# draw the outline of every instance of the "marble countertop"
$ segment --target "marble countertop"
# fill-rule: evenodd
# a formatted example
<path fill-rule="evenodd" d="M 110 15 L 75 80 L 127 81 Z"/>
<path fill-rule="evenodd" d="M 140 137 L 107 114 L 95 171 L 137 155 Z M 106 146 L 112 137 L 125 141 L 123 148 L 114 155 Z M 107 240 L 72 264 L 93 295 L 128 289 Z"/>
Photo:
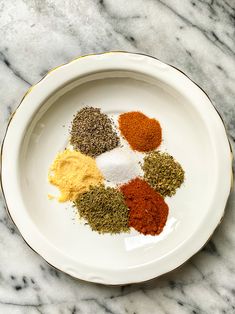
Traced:
<path fill-rule="evenodd" d="M 207 92 L 224 119 L 233 147 L 235 138 L 235 0 L 230 0 L 96 0 L 21 0 L 15 1 L 1 0 L 0 5 L 0 136 L 2 140 L 9 117 L 28 88 L 35 83 L 50 69 L 79 55 L 110 50 L 123 50 L 143 52 L 154 56 L 183 70 Z M 87 313 L 134 314 L 159 313 L 170 314 L 235 313 L 235 194 L 233 190 L 229 200 L 223 221 L 205 248 L 179 269 L 147 283 L 120 287 L 107 287 L 75 280 L 51 267 L 25 244 L 16 228 L 8 218 L 2 198 L 0 206 L 0 314 L 52 314 L 56 313 L 67 314 Z"/>

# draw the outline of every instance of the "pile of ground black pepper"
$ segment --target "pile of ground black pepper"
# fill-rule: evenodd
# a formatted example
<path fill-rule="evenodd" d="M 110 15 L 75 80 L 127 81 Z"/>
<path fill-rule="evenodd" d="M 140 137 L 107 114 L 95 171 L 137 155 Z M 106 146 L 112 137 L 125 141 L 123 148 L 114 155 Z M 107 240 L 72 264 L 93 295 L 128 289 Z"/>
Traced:
<path fill-rule="evenodd" d="M 157 151 L 153 151 L 144 157 L 144 162 L 142 168 L 144 172 L 144 179 L 158 192 L 163 196 L 171 196 L 176 193 L 176 189 L 180 187 L 184 180 L 184 171 L 179 163 L 170 155 L 164 152 Z"/>
<path fill-rule="evenodd" d="M 117 134 L 114 130 L 111 119 L 105 114 L 101 112 L 99 108 L 85 107 L 77 112 L 72 122 L 72 125 L 70 133 L 71 137 L 70 142 L 75 150 L 78 150 L 83 153 L 92 157 L 95 157 L 107 151 L 111 150 L 119 145 L 119 138 Z"/>
<path fill-rule="evenodd" d="M 124 197 L 122 193 L 116 189 L 109 187 L 105 188 L 104 185 L 91 187 L 89 191 L 81 194 L 75 202 L 80 217 L 86 219 L 93 231 L 97 231 L 100 233 L 110 233 L 112 234 L 124 232 L 128 232 L 129 230 L 128 222 L 129 218 L 129 210 L 125 203 Z"/>

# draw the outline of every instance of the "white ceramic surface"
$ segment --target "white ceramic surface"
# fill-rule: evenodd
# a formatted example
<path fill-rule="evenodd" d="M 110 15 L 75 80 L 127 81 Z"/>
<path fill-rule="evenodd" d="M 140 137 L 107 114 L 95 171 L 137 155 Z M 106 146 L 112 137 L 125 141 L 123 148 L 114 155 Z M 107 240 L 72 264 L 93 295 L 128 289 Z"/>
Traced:
<path fill-rule="evenodd" d="M 137 54 L 117 52 L 113 53 L 87 56 L 76 60 L 51 72 L 28 93 L 17 110 L 8 128 L 2 151 L 2 184 L 9 211 L 20 232 L 29 245 L 55 267 L 75 277 L 90 281 L 109 284 L 121 284 L 143 281 L 158 276 L 179 266 L 200 249 L 211 235 L 222 217 L 230 189 L 231 179 L 231 153 L 223 123 L 208 98 L 203 91 L 179 71 L 153 58 Z M 115 117 L 124 111 L 141 110 L 146 114 L 159 120 L 163 130 L 163 142 L 161 149 L 171 153 L 182 165 L 186 174 L 185 183 L 172 198 L 166 198 L 170 210 L 168 220 L 163 232 L 158 236 L 143 236 L 134 231 L 129 234 L 123 234 L 114 236 L 97 234 L 78 221 L 70 204 L 59 204 L 55 201 L 48 200 L 47 194 L 55 191 L 47 182 L 48 168 L 57 152 L 64 148 L 68 141 L 68 129 L 74 113 L 85 105 L 99 106 L 105 112 Z"/>

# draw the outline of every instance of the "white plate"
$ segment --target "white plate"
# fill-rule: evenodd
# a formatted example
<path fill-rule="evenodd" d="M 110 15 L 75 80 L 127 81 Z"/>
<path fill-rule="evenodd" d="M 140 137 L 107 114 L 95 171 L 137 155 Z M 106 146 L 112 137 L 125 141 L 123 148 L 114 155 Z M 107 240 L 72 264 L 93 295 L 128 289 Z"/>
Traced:
<path fill-rule="evenodd" d="M 11 216 L 27 243 L 49 263 L 59 269 L 75 277 L 89 281 L 108 284 L 122 284 L 144 281 L 165 273 L 181 265 L 204 245 L 222 218 L 231 185 L 231 152 L 224 126 L 219 116 L 205 93 L 180 71 L 153 58 L 144 55 L 121 52 L 114 52 L 82 57 L 52 71 L 27 93 L 10 122 L 2 149 L 2 184 L 7 205 Z M 163 131 L 163 144 L 161 148 L 173 155 L 182 165 L 186 174 L 185 182 L 173 197 L 165 199 L 169 206 L 169 216 L 163 232 L 158 236 L 145 236 L 133 231 L 129 234 L 112 235 L 100 235 L 78 221 L 70 203 L 60 204 L 56 201 L 48 200 L 47 194 L 56 191 L 47 182 L 48 168 L 58 151 L 62 150 L 68 142 L 68 130 L 74 114 L 84 105 L 99 106 L 104 112 L 115 116 L 125 111 L 139 110 L 160 121 Z"/>

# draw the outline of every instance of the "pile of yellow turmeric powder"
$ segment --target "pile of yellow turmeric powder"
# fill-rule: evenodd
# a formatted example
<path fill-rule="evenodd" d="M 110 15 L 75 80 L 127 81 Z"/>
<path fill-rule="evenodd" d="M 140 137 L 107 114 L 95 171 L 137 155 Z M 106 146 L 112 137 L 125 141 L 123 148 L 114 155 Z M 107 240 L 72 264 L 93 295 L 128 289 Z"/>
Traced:
<path fill-rule="evenodd" d="M 61 194 L 58 199 L 59 202 L 74 201 L 76 200 L 79 194 L 88 191 L 90 186 L 102 184 L 104 179 L 101 173 L 96 165 L 96 161 L 91 157 L 85 155 L 77 151 L 67 149 L 62 152 L 58 153 L 54 161 L 49 170 L 48 179 L 51 184 L 55 185 L 59 189 Z"/>

